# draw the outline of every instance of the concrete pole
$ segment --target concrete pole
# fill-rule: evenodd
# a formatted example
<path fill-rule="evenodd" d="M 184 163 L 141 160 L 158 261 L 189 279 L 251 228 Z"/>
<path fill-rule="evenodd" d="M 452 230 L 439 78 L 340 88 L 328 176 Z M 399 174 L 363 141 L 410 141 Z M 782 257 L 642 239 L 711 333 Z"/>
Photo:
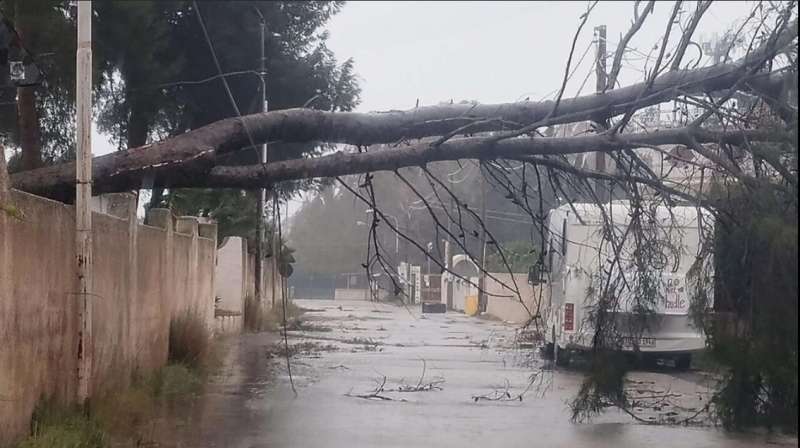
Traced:
<path fill-rule="evenodd" d="M 480 261 L 481 271 L 479 275 L 479 311 L 485 311 L 487 297 L 484 293 L 485 285 L 486 253 L 486 240 L 487 236 L 486 231 L 486 181 L 481 169 L 479 171 L 480 175 L 481 197 L 481 220 L 483 224 L 483 227 L 481 235 Z"/>
<path fill-rule="evenodd" d="M 450 236 L 452 232 L 451 227 L 451 223 L 452 219 L 448 218 L 447 229 L 447 234 L 445 242 L 445 257 L 444 264 L 447 269 L 451 268 L 450 246 L 451 236 Z M 455 213 L 453 204 L 453 200 L 452 197 L 449 201 L 449 215 L 454 217 Z"/>
<path fill-rule="evenodd" d="M 76 153 L 76 255 L 78 280 L 79 332 L 77 352 L 78 356 L 78 402 L 84 404 L 91 395 L 91 373 L 93 353 L 92 316 L 93 261 L 92 254 L 92 214 L 91 209 L 92 179 L 91 122 L 92 66 L 91 31 L 92 5 L 91 1 L 79 1 L 77 6 L 78 10 L 76 97 L 77 148 Z"/>
<path fill-rule="evenodd" d="M 597 33 L 596 74 L 596 92 L 601 93 L 607 91 L 606 50 L 606 36 L 607 30 L 606 25 L 601 25 L 594 28 Z M 605 154 L 601 152 L 595 152 L 595 171 L 603 173 L 606 171 L 606 161 Z M 604 201 L 610 200 L 606 191 L 605 184 L 602 180 L 597 179 L 595 185 L 595 190 L 599 198 Z"/>
<path fill-rule="evenodd" d="M 280 210 L 277 190 L 273 189 L 272 191 L 273 211 L 273 229 L 271 237 L 272 247 L 271 280 L 271 287 L 272 297 L 271 301 L 273 309 L 275 307 L 276 295 L 276 288 L 277 284 L 280 279 L 278 273 L 278 264 L 280 261 L 281 243 L 281 237 L 278 232 L 279 215 Z"/>
<path fill-rule="evenodd" d="M 263 293 L 262 278 L 263 280 L 263 250 L 265 238 L 265 221 L 266 189 L 260 188 L 257 204 L 256 239 L 256 252 L 254 268 L 256 273 L 255 277 L 254 292 L 256 301 L 261 301 Z M 262 112 L 266 112 L 268 108 L 266 96 L 266 72 L 265 39 L 266 24 L 264 19 L 257 7 L 256 10 L 260 17 L 260 74 L 261 88 Z M 267 144 L 266 142 L 261 145 L 260 158 L 262 165 L 266 164 L 267 160 Z M 273 289 L 273 302 L 274 300 L 274 287 Z"/>

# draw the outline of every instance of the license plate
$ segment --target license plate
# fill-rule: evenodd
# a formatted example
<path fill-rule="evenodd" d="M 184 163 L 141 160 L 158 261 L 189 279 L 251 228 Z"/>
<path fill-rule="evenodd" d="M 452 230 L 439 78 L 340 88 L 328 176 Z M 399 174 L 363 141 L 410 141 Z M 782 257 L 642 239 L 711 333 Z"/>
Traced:
<path fill-rule="evenodd" d="M 635 341 L 639 347 L 655 347 L 656 343 L 655 338 L 647 337 L 638 338 L 628 337 L 623 337 L 622 340 L 624 346 L 629 347 L 633 347 Z"/>

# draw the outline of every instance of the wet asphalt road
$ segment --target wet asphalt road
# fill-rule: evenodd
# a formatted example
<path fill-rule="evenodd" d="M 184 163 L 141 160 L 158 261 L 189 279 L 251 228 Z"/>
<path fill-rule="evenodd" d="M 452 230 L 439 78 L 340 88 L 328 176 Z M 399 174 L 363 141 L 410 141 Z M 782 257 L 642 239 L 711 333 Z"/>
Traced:
<path fill-rule="evenodd" d="M 649 425 L 613 409 L 587 423 L 571 423 L 568 403 L 579 388 L 581 372 L 550 369 L 549 363 L 531 355 L 529 349 L 514 348 L 515 328 L 506 324 L 456 313 L 420 315 L 419 310 L 365 302 L 297 301 L 300 306 L 314 310 L 305 314 L 306 329 L 289 332 L 289 344 L 298 351 L 292 358 L 291 367 L 297 395 L 292 392 L 278 334 L 267 333 L 227 339 L 227 359 L 224 368 L 193 407 L 174 416 L 162 438 L 163 446 L 252 448 L 271 447 L 726 447 L 797 446 L 797 439 L 757 435 L 731 435 L 714 428 L 701 412 L 691 426 Z M 635 372 L 629 376 L 631 394 L 647 403 L 648 397 L 669 395 L 654 409 L 636 409 L 636 415 L 646 421 L 669 419 L 681 420 L 696 414 L 708 398 L 714 380 L 701 372 Z M 400 392 L 410 387 L 424 388 L 431 383 L 432 391 Z M 373 394 L 382 382 L 383 390 Z"/>

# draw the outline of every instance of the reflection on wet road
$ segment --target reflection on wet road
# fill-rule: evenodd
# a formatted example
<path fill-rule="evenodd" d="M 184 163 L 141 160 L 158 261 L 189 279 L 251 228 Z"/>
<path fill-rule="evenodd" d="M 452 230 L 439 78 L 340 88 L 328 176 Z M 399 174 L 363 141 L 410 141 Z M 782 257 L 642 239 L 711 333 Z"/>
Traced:
<path fill-rule="evenodd" d="M 622 412 L 610 410 L 590 423 L 571 424 L 567 402 L 576 392 L 582 378 L 579 372 L 548 369 L 545 362 L 513 346 L 515 329 L 501 322 L 468 317 L 457 313 L 420 315 L 418 310 L 364 302 L 298 301 L 299 306 L 311 309 L 301 330 L 290 332 L 291 365 L 297 396 L 290 389 L 284 356 L 285 351 L 278 334 L 268 333 L 227 339 L 227 365 L 192 408 L 172 417 L 163 440 L 165 446 L 250 448 L 265 447 L 465 447 L 470 446 L 505 447 L 752 447 L 770 444 L 797 446 L 797 439 L 727 434 L 702 421 L 694 426 L 659 426 L 638 422 Z M 656 409 L 641 410 L 645 420 L 694 414 L 707 401 L 712 381 L 700 372 L 675 373 L 665 372 L 635 372 L 629 379 L 634 394 L 670 393 L 670 400 Z"/>

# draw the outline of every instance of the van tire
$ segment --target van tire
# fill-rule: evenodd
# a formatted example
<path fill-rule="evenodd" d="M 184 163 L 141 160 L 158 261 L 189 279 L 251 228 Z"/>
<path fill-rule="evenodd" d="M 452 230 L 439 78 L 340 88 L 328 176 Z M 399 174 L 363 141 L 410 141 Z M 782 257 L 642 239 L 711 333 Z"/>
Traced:
<path fill-rule="evenodd" d="M 692 355 L 690 354 L 682 354 L 676 356 L 675 361 L 675 365 L 676 369 L 681 371 L 685 371 L 689 370 L 691 365 Z"/>
<path fill-rule="evenodd" d="M 568 350 L 560 348 L 557 344 L 554 344 L 554 358 L 556 366 L 561 367 L 568 367 L 570 363 L 570 353 Z"/>
<path fill-rule="evenodd" d="M 542 354 L 544 359 L 549 360 L 553 360 L 554 358 L 554 344 L 551 342 L 547 342 L 542 348 Z"/>
<path fill-rule="evenodd" d="M 553 325 L 551 329 L 551 341 L 546 343 L 543 348 L 543 357 L 547 360 L 555 360 L 555 340 L 556 342 L 555 335 L 555 326 Z"/>

